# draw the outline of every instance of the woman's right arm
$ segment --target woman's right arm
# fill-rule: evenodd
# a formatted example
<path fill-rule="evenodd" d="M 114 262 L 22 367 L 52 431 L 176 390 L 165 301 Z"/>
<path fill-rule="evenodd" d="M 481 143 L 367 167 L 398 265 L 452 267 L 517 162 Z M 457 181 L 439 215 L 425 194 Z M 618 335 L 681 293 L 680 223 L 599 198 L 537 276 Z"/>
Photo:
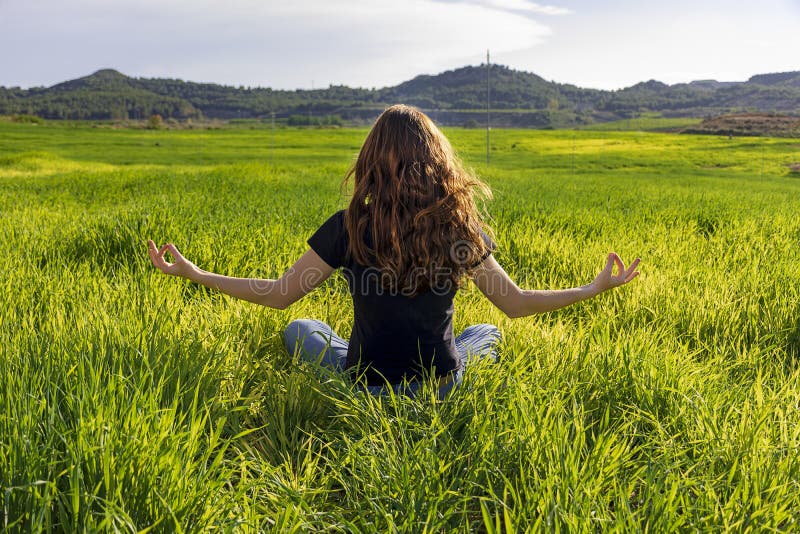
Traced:
<path fill-rule="evenodd" d="M 158 248 L 153 241 L 149 239 L 148 244 L 149 254 L 153 265 L 165 274 L 185 278 L 191 281 L 219 291 L 232 297 L 276 309 L 284 309 L 304 296 L 327 279 L 335 270 L 325 263 L 314 250 L 309 248 L 279 279 L 263 279 L 230 277 L 206 271 L 199 268 L 183 256 L 173 244 L 168 243 Z M 164 256 L 168 252 L 174 259 L 173 263 L 168 262 Z"/>
<path fill-rule="evenodd" d="M 503 269 L 492 255 L 482 262 L 473 276 L 473 280 L 485 296 L 511 319 L 556 310 L 595 296 L 607 290 L 626 284 L 638 276 L 639 272 L 635 270 L 640 261 L 639 257 L 626 269 L 624 263 L 616 253 L 609 253 L 605 267 L 590 284 L 579 287 L 560 290 L 528 290 L 520 289 Z M 618 273 L 613 274 L 615 265 Z"/>

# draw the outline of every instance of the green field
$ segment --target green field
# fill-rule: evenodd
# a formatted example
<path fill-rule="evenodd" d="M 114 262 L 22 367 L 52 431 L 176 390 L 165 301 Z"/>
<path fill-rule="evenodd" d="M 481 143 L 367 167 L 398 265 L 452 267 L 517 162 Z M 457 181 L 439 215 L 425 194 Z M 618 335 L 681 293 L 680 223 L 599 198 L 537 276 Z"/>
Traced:
<path fill-rule="evenodd" d="M 584 126 L 580 129 L 599 131 L 667 131 L 676 132 L 689 127 L 699 124 L 702 120 L 697 118 L 690 118 L 680 117 L 670 118 L 660 117 L 644 116 L 630 119 L 623 119 L 605 122 L 596 123 Z"/>
<path fill-rule="evenodd" d="M 160 274 L 149 265 L 144 240 L 171 241 L 202 268 L 239 276 L 277 277 L 306 249 L 305 240 L 330 213 L 347 205 L 347 192 L 339 186 L 367 131 L 279 129 L 272 140 L 270 130 L 149 131 L 0 122 L 0 472 L 0 526 L 14 530 L 224 531 L 433 532 L 797 530 L 800 490 L 800 180 L 787 166 L 800 161 L 800 141 L 594 131 L 494 131 L 491 166 L 485 165 L 484 131 L 447 130 L 462 159 L 492 186 L 495 197 L 487 206 L 498 244 L 497 259 L 522 286 L 560 289 L 590 282 L 612 249 L 628 260 L 642 256 L 641 275 L 633 284 L 558 312 L 511 321 L 470 286 L 457 296 L 455 330 L 479 322 L 495 322 L 505 336 L 499 364 L 478 364 L 468 370 L 464 386 L 443 403 L 432 401 L 432 388 L 421 398 L 372 398 L 284 353 L 279 333 L 292 318 L 318 317 L 348 336 L 353 315 L 345 283 L 339 276 L 285 311 L 263 309 Z"/>

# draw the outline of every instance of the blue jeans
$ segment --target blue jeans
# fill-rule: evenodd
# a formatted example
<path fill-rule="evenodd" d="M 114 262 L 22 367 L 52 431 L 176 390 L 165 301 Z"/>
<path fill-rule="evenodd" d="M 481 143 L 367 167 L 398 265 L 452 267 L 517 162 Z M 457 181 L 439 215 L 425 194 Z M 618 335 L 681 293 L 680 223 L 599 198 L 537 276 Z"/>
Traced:
<path fill-rule="evenodd" d="M 344 371 L 347 357 L 348 342 L 336 334 L 329 325 L 321 321 L 310 319 L 299 319 L 291 322 L 284 331 L 283 336 L 284 345 L 290 354 L 299 354 L 303 360 L 319 364 L 334 371 Z M 459 386 L 462 381 L 465 368 L 470 360 L 486 358 L 497 359 L 497 346 L 502 339 L 498 328 L 490 324 L 478 324 L 467 327 L 455 340 L 456 348 L 461 364 L 449 383 L 440 387 L 438 393 L 440 399 L 447 395 L 451 390 Z M 405 384 L 395 384 L 391 386 L 395 393 L 405 393 L 413 397 L 423 382 L 419 381 L 411 381 Z M 388 393 L 387 386 L 366 386 L 367 391 L 376 395 Z"/>

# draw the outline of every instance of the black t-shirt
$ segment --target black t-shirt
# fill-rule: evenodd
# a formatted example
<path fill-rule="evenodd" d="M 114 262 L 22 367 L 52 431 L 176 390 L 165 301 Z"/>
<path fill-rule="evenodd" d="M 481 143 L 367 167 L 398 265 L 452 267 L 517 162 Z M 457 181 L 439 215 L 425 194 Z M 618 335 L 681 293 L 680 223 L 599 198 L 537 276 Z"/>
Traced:
<path fill-rule="evenodd" d="M 405 378 L 412 379 L 433 368 L 439 377 L 458 369 L 460 365 L 455 346 L 452 323 L 454 287 L 428 290 L 415 296 L 410 296 L 381 287 L 379 269 L 360 265 L 348 257 L 348 238 L 343 210 L 330 217 L 308 240 L 309 246 L 332 268 L 342 268 L 353 299 L 354 311 L 354 323 L 348 349 L 346 368 L 363 372 L 368 385 L 397 384 Z M 480 232 L 489 249 L 483 260 L 489 256 L 495 245 L 485 233 Z"/>

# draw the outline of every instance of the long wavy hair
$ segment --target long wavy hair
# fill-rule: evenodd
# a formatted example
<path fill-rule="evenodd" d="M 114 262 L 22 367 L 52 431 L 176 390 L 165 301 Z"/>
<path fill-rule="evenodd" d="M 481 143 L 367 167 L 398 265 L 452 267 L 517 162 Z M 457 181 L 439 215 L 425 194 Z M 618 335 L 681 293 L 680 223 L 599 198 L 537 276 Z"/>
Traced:
<path fill-rule="evenodd" d="M 359 264 L 379 269 L 382 288 L 413 296 L 430 289 L 445 289 L 460 287 L 465 277 L 471 275 L 488 252 L 487 245 L 481 235 L 482 230 L 487 231 L 475 201 L 476 194 L 490 199 L 491 192 L 487 185 L 464 169 L 447 139 L 430 118 L 416 108 L 404 105 L 395 105 L 386 109 L 375 122 L 361 149 L 356 162 L 345 177 L 345 184 L 352 178 L 354 182 L 353 196 L 345 215 L 345 223 L 349 238 L 349 253 Z"/>

